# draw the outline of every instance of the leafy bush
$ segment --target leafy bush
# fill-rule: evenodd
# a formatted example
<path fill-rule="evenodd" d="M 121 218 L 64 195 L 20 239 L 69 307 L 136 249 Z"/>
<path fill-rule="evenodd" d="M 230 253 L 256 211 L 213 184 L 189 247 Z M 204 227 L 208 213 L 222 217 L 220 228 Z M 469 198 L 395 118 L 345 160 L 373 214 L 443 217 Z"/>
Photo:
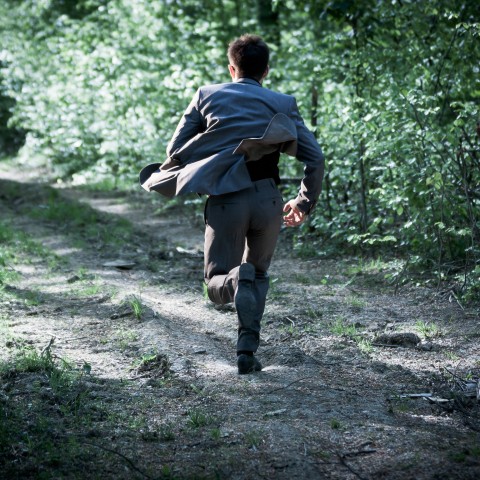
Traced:
<path fill-rule="evenodd" d="M 272 70 L 264 86 L 295 94 L 302 114 L 321 142 L 328 162 L 323 193 L 317 210 L 301 235 L 320 238 L 322 243 L 365 253 L 382 250 L 409 258 L 409 266 L 433 272 L 441 281 L 453 273 L 472 272 L 479 266 L 480 224 L 479 71 L 479 13 L 472 1 L 440 0 L 433 2 L 346 1 L 336 2 L 225 1 L 208 3 L 208 8 L 198 8 L 198 1 L 134 2 L 123 0 L 84 0 L 80 2 L 11 0 L 0 5 L 3 45 L 0 112 L 8 112 L 8 128 L 28 132 L 20 157 L 27 160 L 41 153 L 62 176 L 73 176 L 78 183 L 103 176 L 133 183 L 142 165 L 163 160 L 165 148 L 179 118 L 196 88 L 205 83 L 228 81 L 225 50 L 230 39 L 247 30 L 263 33 L 272 46 Z M 301 177 L 301 163 L 282 158 L 282 171 L 287 178 Z M 296 195 L 297 181 L 285 185 L 285 195 Z M 5 145 L 8 131 L 0 130 Z"/>

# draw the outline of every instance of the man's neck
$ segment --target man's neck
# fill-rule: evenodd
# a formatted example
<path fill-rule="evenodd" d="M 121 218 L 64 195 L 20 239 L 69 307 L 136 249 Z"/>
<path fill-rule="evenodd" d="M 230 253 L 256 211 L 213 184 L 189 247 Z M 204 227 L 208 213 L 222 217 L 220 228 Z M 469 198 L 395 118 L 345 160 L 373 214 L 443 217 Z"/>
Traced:
<path fill-rule="evenodd" d="M 240 77 L 236 77 L 232 80 L 235 82 L 239 82 L 243 80 L 250 80 L 255 82 L 259 84 L 260 85 L 262 85 L 262 80 L 259 80 L 255 78 L 251 77 L 243 76 L 238 76 Z"/>

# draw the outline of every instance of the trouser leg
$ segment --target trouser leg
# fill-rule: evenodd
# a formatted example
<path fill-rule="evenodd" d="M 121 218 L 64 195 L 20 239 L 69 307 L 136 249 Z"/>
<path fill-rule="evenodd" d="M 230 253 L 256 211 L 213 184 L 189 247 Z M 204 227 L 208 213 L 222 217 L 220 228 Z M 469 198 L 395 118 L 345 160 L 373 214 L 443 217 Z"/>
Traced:
<path fill-rule="evenodd" d="M 238 282 L 238 269 L 244 254 L 249 219 L 248 206 L 247 202 L 233 194 L 209 198 L 207 202 L 205 216 L 206 223 L 204 252 L 205 258 L 205 265 L 204 274 L 208 295 L 211 301 L 217 304 L 225 304 L 233 302 Z"/>
<path fill-rule="evenodd" d="M 255 266 L 256 272 L 253 290 L 256 298 L 256 311 L 248 324 L 239 320 L 237 351 L 257 351 L 259 344 L 261 321 L 265 308 L 266 298 L 269 287 L 269 277 L 267 271 L 270 265 L 277 241 L 282 219 L 282 211 L 283 203 L 280 195 L 275 187 L 275 191 L 263 190 L 258 193 L 255 203 L 252 207 L 253 212 L 247 234 L 246 248 L 243 260 Z"/>
<path fill-rule="evenodd" d="M 240 263 L 247 262 L 254 265 L 256 273 L 252 287 L 256 302 L 254 312 L 247 317 L 239 317 L 237 351 L 256 351 L 259 343 L 260 323 L 264 311 L 269 282 L 267 271 L 273 255 L 279 232 L 282 219 L 283 200 L 272 180 L 256 182 L 252 189 L 209 199 L 206 210 L 205 259 L 205 277 L 209 298 L 218 305 L 233 302 L 238 285 L 238 272 Z"/>
<path fill-rule="evenodd" d="M 218 305 L 222 305 L 230 303 L 234 301 L 235 292 L 236 292 L 238 284 L 238 275 L 239 265 L 229 271 L 227 274 L 222 274 L 214 275 L 211 279 L 207 280 L 207 290 L 209 298 L 212 302 Z"/>
<path fill-rule="evenodd" d="M 251 317 L 244 320 L 239 316 L 238 333 L 237 348 L 237 352 L 243 351 L 256 352 L 258 348 L 260 339 L 261 321 L 265 308 L 267 294 L 269 287 L 269 278 L 267 273 L 256 273 L 253 289 L 256 301 L 256 306 L 254 314 Z"/>

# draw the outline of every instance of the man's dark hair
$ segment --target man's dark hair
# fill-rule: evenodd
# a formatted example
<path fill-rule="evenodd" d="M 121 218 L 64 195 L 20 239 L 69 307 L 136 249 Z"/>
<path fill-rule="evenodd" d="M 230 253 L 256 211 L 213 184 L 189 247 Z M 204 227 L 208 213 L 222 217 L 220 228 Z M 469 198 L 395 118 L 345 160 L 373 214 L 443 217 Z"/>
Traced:
<path fill-rule="evenodd" d="M 245 34 L 231 42 L 228 49 L 228 57 L 231 64 L 237 69 L 240 76 L 251 78 L 259 80 L 265 72 L 268 66 L 269 60 L 269 49 L 267 45 L 260 36 L 248 34 Z"/>

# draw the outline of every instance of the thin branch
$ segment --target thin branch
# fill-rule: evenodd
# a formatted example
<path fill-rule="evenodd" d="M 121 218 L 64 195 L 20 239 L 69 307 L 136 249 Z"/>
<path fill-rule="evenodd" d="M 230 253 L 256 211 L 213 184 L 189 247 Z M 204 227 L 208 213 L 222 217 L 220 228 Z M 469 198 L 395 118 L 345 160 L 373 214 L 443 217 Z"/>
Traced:
<path fill-rule="evenodd" d="M 368 480 L 367 478 L 363 476 L 349 465 L 346 461 L 343 455 L 338 452 L 336 452 L 337 455 L 342 465 L 346 467 L 347 469 L 361 480 Z"/>
<path fill-rule="evenodd" d="M 378 451 L 375 449 L 363 449 L 365 450 L 360 450 L 351 452 L 347 452 L 343 453 L 343 457 L 353 457 L 362 455 L 366 455 L 375 453 Z"/>
<path fill-rule="evenodd" d="M 44 356 L 45 353 L 49 353 L 51 348 L 54 343 L 56 337 L 54 336 L 52 336 L 48 344 L 43 348 L 41 352 L 41 356 Z"/>
<path fill-rule="evenodd" d="M 274 393 L 274 392 L 286 389 L 290 387 L 290 386 L 303 380 L 314 378 L 311 376 L 306 376 L 308 377 L 303 377 L 294 381 L 290 383 L 285 386 L 279 387 L 270 391 L 266 392 L 268 394 Z"/>
<path fill-rule="evenodd" d="M 465 309 L 463 305 L 461 303 L 456 295 L 453 291 L 454 290 L 451 290 L 451 294 L 454 298 L 462 310 L 465 311 Z"/>
<path fill-rule="evenodd" d="M 444 67 L 447 59 L 453 47 L 453 46 L 458 34 L 458 30 L 456 29 L 455 29 L 451 40 L 443 57 L 441 62 L 440 67 L 437 73 L 437 77 L 436 82 L 434 86 L 434 92 L 437 92 L 438 87 L 441 85 L 440 82 L 441 74 Z"/>
<path fill-rule="evenodd" d="M 398 348 L 401 346 L 399 345 L 386 344 L 378 343 L 371 343 L 372 346 L 381 347 L 394 348 Z"/>
<path fill-rule="evenodd" d="M 120 457 L 126 461 L 133 470 L 140 474 L 144 477 L 151 480 L 154 480 L 154 477 L 152 477 L 144 472 L 135 465 L 132 460 L 127 457 L 121 453 L 117 451 L 104 446 L 92 443 L 87 441 L 82 441 L 87 445 L 88 445 L 101 449 L 105 451 L 116 455 Z"/>

